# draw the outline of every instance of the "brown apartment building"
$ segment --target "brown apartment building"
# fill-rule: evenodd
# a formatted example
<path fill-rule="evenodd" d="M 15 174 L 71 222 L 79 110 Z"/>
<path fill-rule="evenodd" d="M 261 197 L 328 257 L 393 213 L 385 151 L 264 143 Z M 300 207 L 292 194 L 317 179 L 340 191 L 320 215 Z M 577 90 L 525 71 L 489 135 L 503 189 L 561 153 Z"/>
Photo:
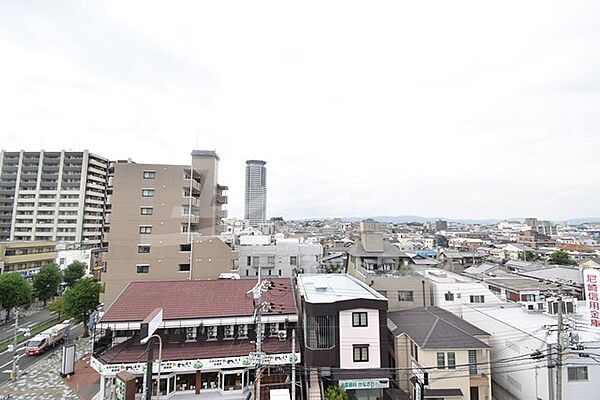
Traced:
<path fill-rule="evenodd" d="M 237 253 L 215 235 L 222 231 L 222 220 L 226 215 L 222 207 L 228 200 L 222 193 L 228 188 L 217 184 L 217 166 L 219 159 L 214 151 L 193 151 L 191 165 L 139 164 L 127 161 L 113 163 L 110 168 L 106 225 L 106 248 L 104 270 L 100 276 L 105 288 L 102 299 L 106 309 L 115 300 L 128 283 L 134 281 L 199 279 L 218 278 L 220 274 L 232 271 Z"/>

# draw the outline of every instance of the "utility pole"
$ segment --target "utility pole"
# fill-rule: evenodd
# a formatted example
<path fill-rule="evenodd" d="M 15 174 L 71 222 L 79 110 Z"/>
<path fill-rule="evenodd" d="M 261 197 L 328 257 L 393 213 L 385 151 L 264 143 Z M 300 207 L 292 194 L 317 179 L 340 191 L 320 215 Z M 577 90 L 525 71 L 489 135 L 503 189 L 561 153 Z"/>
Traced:
<path fill-rule="evenodd" d="M 296 400 L 296 366 L 295 368 L 296 362 L 295 340 L 296 338 L 296 330 L 292 328 L 292 364 L 291 368 L 292 378 L 291 376 L 292 381 L 291 400 Z"/>
<path fill-rule="evenodd" d="M 556 400 L 562 400 L 562 384 L 563 376 L 562 372 L 563 350 L 563 332 L 564 328 L 563 323 L 563 308 L 562 287 L 559 292 L 558 299 L 558 318 L 557 341 L 557 360 L 556 369 L 557 387 Z"/>
<path fill-rule="evenodd" d="M 259 261 L 258 270 L 258 282 L 254 293 L 254 297 L 256 302 L 256 346 L 256 373 L 257 377 L 256 378 L 256 400 L 260 400 L 261 396 L 261 390 L 260 386 L 261 380 L 262 351 L 262 325 L 261 321 L 262 311 L 262 292 L 261 267 Z"/>
<path fill-rule="evenodd" d="M 12 380 L 17 382 L 18 378 L 18 370 L 17 372 L 18 364 L 17 352 L 18 350 L 18 342 L 19 320 L 19 312 L 17 308 L 15 311 L 15 325 L 14 329 L 13 348 L 12 372 Z"/>

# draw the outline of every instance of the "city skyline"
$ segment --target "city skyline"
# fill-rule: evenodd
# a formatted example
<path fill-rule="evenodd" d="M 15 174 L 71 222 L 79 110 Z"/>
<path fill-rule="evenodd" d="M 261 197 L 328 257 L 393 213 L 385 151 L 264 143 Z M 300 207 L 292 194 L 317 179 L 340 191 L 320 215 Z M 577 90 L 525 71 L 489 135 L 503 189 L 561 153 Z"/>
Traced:
<path fill-rule="evenodd" d="M 187 163 L 191 149 L 216 149 L 221 157 L 220 178 L 230 189 L 230 216 L 244 216 L 244 161 L 250 157 L 269 160 L 269 217 L 302 218 L 325 216 L 386 215 L 438 215 L 448 218 L 497 218 L 534 215 L 551 220 L 600 216 L 600 160 L 596 154 L 600 144 L 598 106 L 600 99 L 597 51 L 599 5 L 592 2 L 574 2 L 564 6 L 542 2 L 518 3 L 519 13 L 507 4 L 492 6 L 471 2 L 451 5 L 440 2 L 436 6 L 388 4 L 366 9 L 351 3 L 320 4 L 320 14 L 281 4 L 231 7 L 191 4 L 164 9 L 121 2 L 113 4 L 56 4 L 52 7 L 19 7 L 8 2 L 0 6 L 0 23 L 4 28 L 0 48 L 5 56 L 0 75 L 0 124 L 4 150 L 88 150 L 111 159 L 132 159 L 137 162 Z M 228 19 L 212 18 L 215 13 L 228 14 Z M 282 18 L 270 18 L 276 11 Z M 329 21 L 337 20 L 333 31 Z"/>

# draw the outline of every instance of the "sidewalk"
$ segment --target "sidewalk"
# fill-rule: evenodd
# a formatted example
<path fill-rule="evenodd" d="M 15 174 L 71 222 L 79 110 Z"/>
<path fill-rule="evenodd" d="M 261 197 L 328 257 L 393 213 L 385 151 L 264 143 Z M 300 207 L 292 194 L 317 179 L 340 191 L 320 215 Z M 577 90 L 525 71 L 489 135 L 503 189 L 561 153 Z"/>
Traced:
<path fill-rule="evenodd" d="M 25 372 L 17 382 L 8 382 L 0 387 L 0 396 L 4 396 L 11 395 L 13 400 L 79 400 L 80 398 L 75 390 L 72 389 L 59 374 L 62 354 L 61 351 L 56 351 L 50 355 L 29 368 Z M 82 355 L 91 353 L 92 347 L 92 342 L 91 338 L 80 338 L 76 341 L 77 349 L 77 357 L 82 357 Z M 85 379 L 86 374 L 83 372 L 80 387 L 87 388 L 90 386 L 84 383 L 90 379 Z M 79 380 L 71 378 L 71 381 L 77 382 Z M 80 397 L 83 399 L 91 399 L 91 397 Z"/>
<path fill-rule="evenodd" d="M 100 375 L 95 370 L 91 368 L 90 363 L 91 354 L 89 353 L 75 363 L 75 373 L 69 378 L 65 379 L 66 383 L 78 394 L 80 399 L 85 400 L 92 400 L 99 391 L 100 387 Z"/>

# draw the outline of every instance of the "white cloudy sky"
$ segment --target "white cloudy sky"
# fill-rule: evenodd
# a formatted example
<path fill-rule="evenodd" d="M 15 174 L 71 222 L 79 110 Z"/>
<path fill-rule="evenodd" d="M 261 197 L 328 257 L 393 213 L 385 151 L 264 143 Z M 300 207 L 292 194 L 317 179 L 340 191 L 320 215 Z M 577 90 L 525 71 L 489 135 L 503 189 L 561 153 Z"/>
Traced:
<path fill-rule="evenodd" d="M 214 149 L 221 155 L 220 180 L 230 187 L 230 215 L 242 215 L 244 161 L 253 157 L 268 161 L 268 215 L 284 217 L 394 215 L 405 214 L 469 218 L 527 216 L 558 219 L 600 215 L 600 2 L 501 1 L 318 2 L 170 2 L 8 1 L 0 2 L 0 149 L 87 149 L 112 159 L 131 157 L 138 162 L 187 164 L 191 148 Z"/>

